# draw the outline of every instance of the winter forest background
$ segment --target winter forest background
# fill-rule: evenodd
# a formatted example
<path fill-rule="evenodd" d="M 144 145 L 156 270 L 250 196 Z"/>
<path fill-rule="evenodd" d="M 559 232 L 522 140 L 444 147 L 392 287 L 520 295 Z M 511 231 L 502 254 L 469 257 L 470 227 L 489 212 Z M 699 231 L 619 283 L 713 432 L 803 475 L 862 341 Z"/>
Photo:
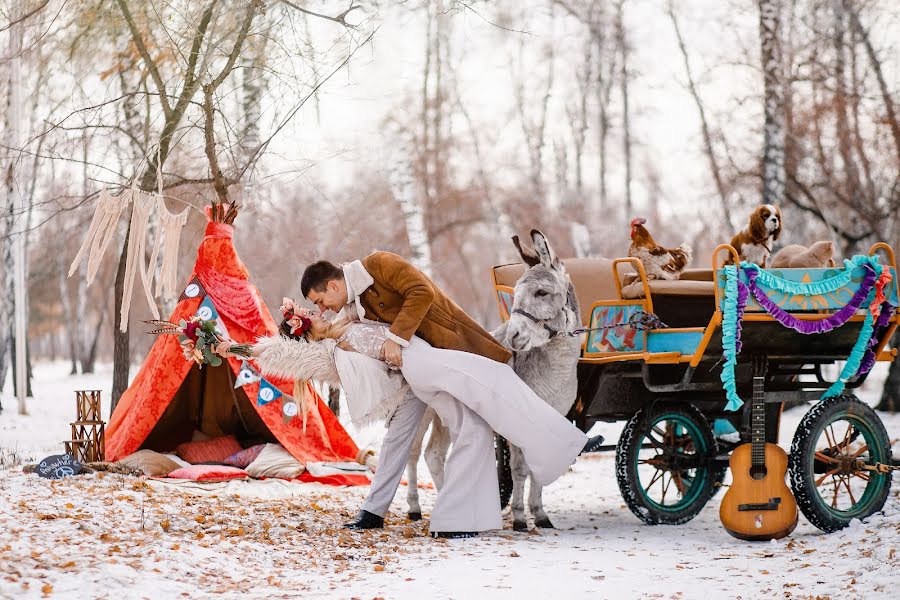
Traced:
<path fill-rule="evenodd" d="M 297 0 L 0 0 L 0 157 L 4 183 L 0 220 L 0 383 L 9 385 L 13 301 L 10 233 L 26 232 L 30 361 L 69 359 L 73 372 L 91 372 L 96 361 L 116 361 L 114 399 L 128 384 L 128 363 L 140 364 L 152 341 L 138 321 L 151 317 L 141 290 L 135 290 L 129 334 L 118 334 L 116 319 L 128 218 L 124 215 L 93 286 L 65 275 L 87 231 L 100 189 L 163 189 L 170 212 L 193 206 L 181 242 L 180 283 L 188 276 L 206 222 L 202 210 L 211 200 L 237 202 L 236 246 L 270 309 L 298 291 L 303 267 L 319 257 L 343 262 L 383 248 L 417 260 L 474 317 L 491 328 L 498 320 L 488 269 L 514 258 L 510 235 L 540 227 L 563 256 L 624 256 L 631 216 L 647 216 L 649 229 L 662 245 L 693 244 L 695 267 L 707 267 L 712 249 L 744 225 L 748 212 L 765 198 L 783 206 L 786 244 L 833 239 L 842 257 L 865 251 L 875 241 L 900 242 L 900 127 L 896 107 L 900 85 L 900 5 L 892 0 L 347 0 L 326 2 Z M 882 403 L 900 407 L 900 368 L 892 368 Z M 12 89 L 22 96 L 17 130 L 9 125 Z M 27 210 L 15 210 L 10 185 L 25 197 Z M 18 76 L 9 66 L 20 56 Z"/>

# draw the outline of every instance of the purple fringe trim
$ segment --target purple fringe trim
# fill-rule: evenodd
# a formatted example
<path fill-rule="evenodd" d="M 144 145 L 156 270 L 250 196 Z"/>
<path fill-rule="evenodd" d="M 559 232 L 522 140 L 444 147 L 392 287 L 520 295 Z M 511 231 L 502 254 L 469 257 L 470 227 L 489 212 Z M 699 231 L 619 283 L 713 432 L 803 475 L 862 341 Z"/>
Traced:
<path fill-rule="evenodd" d="M 737 287 L 738 291 L 736 311 L 737 316 L 735 336 L 736 341 L 735 348 L 735 353 L 740 354 L 742 347 L 742 342 L 741 340 L 743 319 L 749 295 L 749 289 L 738 277 L 737 282 Z"/>
<path fill-rule="evenodd" d="M 744 272 L 748 279 L 750 291 L 762 308 L 784 326 L 793 329 L 802 334 L 816 334 L 830 331 L 845 324 L 858 310 L 869 294 L 874 284 L 876 277 L 875 271 L 868 265 L 863 265 L 866 272 L 864 279 L 849 303 L 835 313 L 824 319 L 818 320 L 801 320 L 786 312 L 767 296 L 756 284 L 756 278 L 757 272 L 753 269 L 744 268 Z"/>
<path fill-rule="evenodd" d="M 896 307 L 886 301 L 881 306 L 881 311 L 873 329 L 872 335 L 867 345 L 867 350 L 857 373 L 861 375 L 869 372 L 876 362 L 876 356 L 874 350 L 880 340 L 880 331 L 887 326 L 890 319 L 896 310 Z"/>

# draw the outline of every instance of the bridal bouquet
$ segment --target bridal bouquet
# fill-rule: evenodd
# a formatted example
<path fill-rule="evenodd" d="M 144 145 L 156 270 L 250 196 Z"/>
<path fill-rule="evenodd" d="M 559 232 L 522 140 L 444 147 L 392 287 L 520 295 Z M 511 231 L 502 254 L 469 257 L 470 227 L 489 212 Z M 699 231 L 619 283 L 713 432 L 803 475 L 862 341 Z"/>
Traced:
<path fill-rule="evenodd" d="M 207 320 L 194 316 L 186 320 L 182 319 L 177 324 L 169 321 L 153 320 L 144 322 L 158 327 L 150 332 L 150 334 L 165 335 L 178 335 L 186 359 L 195 362 L 201 367 L 206 364 L 213 366 L 219 366 L 223 362 L 222 358 L 215 353 L 215 346 L 223 341 L 217 331 L 215 321 Z M 242 357 L 250 357 L 251 353 L 250 346 L 246 344 L 235 344 L 228 347 L 229 352 Z"/>
<path fill-rule="evenodd" d="M 280 308 L 283 318 L 281 328 L 284 333 L 294 338 L 301 338 L 311 328 L 311 312 L 307 309 L 297 304 L 290 298 L 284 297 Z"/>

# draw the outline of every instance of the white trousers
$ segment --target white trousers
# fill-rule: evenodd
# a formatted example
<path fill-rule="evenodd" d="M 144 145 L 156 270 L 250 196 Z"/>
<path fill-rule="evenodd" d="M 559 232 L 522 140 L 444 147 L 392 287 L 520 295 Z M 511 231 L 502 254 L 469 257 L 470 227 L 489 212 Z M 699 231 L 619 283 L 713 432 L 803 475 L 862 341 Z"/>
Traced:
<path fill-rule="evenodd" d="M 379 463 L 364 510 L 384 516 L 396 491 L 426 405 L 431 406 L 449 430 L 453 446 L 445 466 L 444 484 L 431 515 L 431 529 L 435 531 L 482 531 L 501 527 L 498 483 L 493 444 L 493 430 L 523 450 L 526 461 L 539 485 L 545 486 L 566 472 L 586 443 L 588 437 L 541 399 L 506 365 L 475 354 L 436 348 L 414 336 L 403 352 L 402 372 L 412 391 L 394 414 L 383 442 Z"/>

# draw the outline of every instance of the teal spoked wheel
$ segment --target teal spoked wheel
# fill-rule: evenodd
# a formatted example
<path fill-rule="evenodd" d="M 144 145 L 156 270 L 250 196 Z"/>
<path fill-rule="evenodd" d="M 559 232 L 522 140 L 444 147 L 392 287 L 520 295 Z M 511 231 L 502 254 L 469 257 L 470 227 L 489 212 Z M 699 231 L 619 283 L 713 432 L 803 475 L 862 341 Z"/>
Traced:
<path fill-rule="evenodd" d="M 638 412 L 627 423 L 618 442 L 616 453 L 616 472 L 619 488 L 626 505 L 639 519 L 648 524 L 682 524 L 695 517 L 713 495 L 726 467 L 715 461 L 717 446 L 709 423 L 700 411 L 691 404 L 677 405 L 657 405 L 651 414 L 645 409 Z"/>
<path fill-rule="evenodd" d="M 889 494 L 891 483 L 891 472 L 879 473 L 868 468 L 880 463 L 886 465 L 891 465 L 890 443 L 885 427 L 873 409 L 850 393 L 819 401 L 801 420 L 793 439 L 789 460 L 790 483 L 799 508 L 810 522 L 823 531 L 832 532 L 846 527 L 852 519 L 863 519 L 881 510 Z"/>

